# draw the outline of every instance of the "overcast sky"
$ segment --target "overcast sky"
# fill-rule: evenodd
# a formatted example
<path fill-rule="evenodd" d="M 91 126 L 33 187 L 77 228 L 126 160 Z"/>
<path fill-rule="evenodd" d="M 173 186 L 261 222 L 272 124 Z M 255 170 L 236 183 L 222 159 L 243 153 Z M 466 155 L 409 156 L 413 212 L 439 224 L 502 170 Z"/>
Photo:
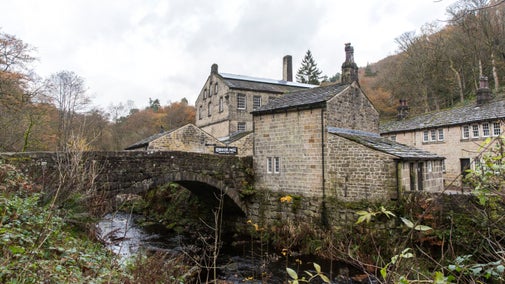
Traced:
<path fill-rule="evenodd" d="M 309 48 L 323 74 L 331 76 L 338 72 L 345 58 L 344 45 L 348 41 L 354 46 L 356 63 L 361 67 L 397 52 L 396 38 L 405 32 L 418 31 L 423 24 L 447 19 L 446 9 L 455 0 L 246 0 L 68 0 L 0 0 L 0 32 L 14 35 L 37 49 L 35 55 L 39 60 L 32 66 L 41 77 L 63 70 L 73 71 L 84 78 L 95 105 L 105 109 L 110 104 L 133 100 L 136 107 L 142 108 L 148 105 L 149 98 L 158 98 L 163 105 L 186 97 L 193 105 L 209 73 L 211 64 L 218 63 L 220 72 L 276 79 L 282 79 L 282 56 L 292 54 L 294 73 L 298 69 L 305 53 Z"/>

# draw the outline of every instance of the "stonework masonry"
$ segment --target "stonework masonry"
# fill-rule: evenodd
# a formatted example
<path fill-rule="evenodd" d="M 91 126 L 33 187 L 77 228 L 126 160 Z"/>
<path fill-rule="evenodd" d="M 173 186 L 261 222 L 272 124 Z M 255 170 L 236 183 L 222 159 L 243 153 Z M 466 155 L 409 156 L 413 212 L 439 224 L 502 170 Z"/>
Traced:
<path fill-rule="evenodd" d="M 362 92 L 354 82 L 352 85 L 341 94 L 330 99 L 326 102 L 327 108 L 326 115 L 327 125 L 335 127 L 353 129 L 357 129 L 374 133 L 379 133 L 379 114 L 366 96 Z"/>
<path fill-rule="evenodd" d="M 392 199 L 397 197 L 397 186 L 395 157 L 388 154 L 373 150 L 362 145 L 358 144 L 336 135 L 330 135 L 328 138 L 328 151 L 327 168 L 328 172 L 327 183 L 327 190 L 326 194 L 347 201 Z"/>

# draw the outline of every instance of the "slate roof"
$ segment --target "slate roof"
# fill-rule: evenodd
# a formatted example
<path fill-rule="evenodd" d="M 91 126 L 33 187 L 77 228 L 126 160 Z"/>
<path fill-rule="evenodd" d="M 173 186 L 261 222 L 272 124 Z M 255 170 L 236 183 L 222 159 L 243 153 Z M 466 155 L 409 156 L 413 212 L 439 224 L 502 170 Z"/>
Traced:
<path fill-rule="evenodd" d="M 252 112 L 254 114 L 268 113 L 272 112 L 285 110 L 293 108 L 302 107 L 321 105 L 331 98 L 340 93 L 350 86 L 349 84 L 334 84 L 326 86 L 303 90 L 286 94 L 271 101 L 268 104 L 264 105 L 257 110 Z"/>
<path fill-rule="evenodd" d="M 226 73 L 218 73 L 223 79 L 224 83 L 230 88 L 233 89 L 248 90 L 265 92 L 276 93 L 285 93 L 299 90 L 304 89 L 317 87 L 316 85 L 304 84 L 296 82 L 292 82 L 288 81 L 259 78 L 241 75 L 238 75 Z"/>
<path fill-rule="evenodd" d="M 501 99 L 502 100 L 496 100 L 479 106 L 475 103 L 461 107 L 429 113 L 403 120 L 391 121 L 380 125 L 380 133 L 391 133 L 440 127 L 466 124 L 505 118 L 505 100 Z"/>
<path fill-rule="evenodd" d="M 148 146 L 149 143 L 163 136 L 172 132 L 177 129 L 172 129 L 174 130 L 165 131 L 158 133 L 157 133 L 139 141 L 125 148 L 125 150 L 131 150 L 141 148 Z"/>
<path fill-rule="evenodd" d="M 328 132 L 350 140 L 375 150 L 392 155 L 404 160 L 441 160 L 445 158 L 436 154 L 399 143 L 379 136 L 378 134 L 356 130 L 338 128 L 334 127 L 328 127 Z"/>
<path fill-rule="evenodd" d="M 229 144 L 239 140 L 253 132 L 251 131 L 242 131 L 240 132 L 236 132 L 230 135 L 226 140 L 225 140 L 220 141 L 226 144 Z"/>

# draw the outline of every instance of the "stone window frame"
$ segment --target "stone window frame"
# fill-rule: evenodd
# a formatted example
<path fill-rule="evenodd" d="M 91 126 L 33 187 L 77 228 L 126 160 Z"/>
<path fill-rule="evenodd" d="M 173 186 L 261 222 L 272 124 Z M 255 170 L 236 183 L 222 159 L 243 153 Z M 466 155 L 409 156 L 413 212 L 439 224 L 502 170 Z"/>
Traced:
<path fill-rule="evenodd" d="M 203 106 L 201 105 L 200 104 L 198 113 L 199 119 L 200 120 L 201 120 L 203 116 L 202 114 L 203 112 Z"/>
<path fill-rule="evenodd" d="M 501 135 L 501 123 L 499 122 L 493 122 L 493 136 L 497 136 Z"/>
<path fill-rule="evenodd" d="M 214 83 L 210 82 L 209 85 L 209 89 L 208 96 L 209 98 L 212 97 L 213 93 L 212 95 L 212 84 Z"/>
<path fill-rule="evenodd" d="M 253 96 L 253 110 L 259 109 L 260 108 L 262 104 L 261 105 L 262 101 L 262 97 L 257 95 Z"/>
<path fill-rule="evenodd" d="M 203 94 L 203 99 L 205 100 L 207 97 L 207 88 L 205 88 Z"/>
<path fill-rule="evenodd" d="M 238 93 L 237 96 L 237 109 L 240 110 L 246 110 L 247 106 L 247 102 L 246 95 L 241 93 Z"/>
<path fill-rule="evenodd" d="M 237 122 L 237 132 L 245 132 L 246 130 L 246 122 Z"/>
<path fill-rule="evenodd" d="M 224 111 L 224 105 L 223 107 L 224 101 L 223 103 L 223 98 L 222 96 L 220 97 L 219 98 L 218 110 L 220 113 Z"/>
<path fill-rule="evenodd" d="M 214 95 L 218 95 L 218 84 L 217 81 L 214 85 Z"/>
<path fill-rule="evenodd" d="M 208 105 L 208 113 L 207 113 L 209 117 L 212 115 L 212 110 L 211 112 L 212 106 L 211 102 L 209 102 Z"/>
<path fill-rule="evenodd" d="M 484 122 L 481 124 L 482 128 L 482 136 L 485 137 L 489 137 L 491 134 L 491 128 L 489 123 L 488 122 Z"/>

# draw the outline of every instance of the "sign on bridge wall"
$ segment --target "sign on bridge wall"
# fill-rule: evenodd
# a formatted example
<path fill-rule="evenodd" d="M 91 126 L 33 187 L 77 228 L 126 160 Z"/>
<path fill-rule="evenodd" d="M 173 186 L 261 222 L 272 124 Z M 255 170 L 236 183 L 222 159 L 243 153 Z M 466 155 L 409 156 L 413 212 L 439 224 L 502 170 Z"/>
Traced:
<path fill-rule="evenodd" d="M 238 153 L 238 148 L 236 147 L 215 146 L 214 149 L 214 153 L 216 154 L 233 155 L 237 155 Z"/>

